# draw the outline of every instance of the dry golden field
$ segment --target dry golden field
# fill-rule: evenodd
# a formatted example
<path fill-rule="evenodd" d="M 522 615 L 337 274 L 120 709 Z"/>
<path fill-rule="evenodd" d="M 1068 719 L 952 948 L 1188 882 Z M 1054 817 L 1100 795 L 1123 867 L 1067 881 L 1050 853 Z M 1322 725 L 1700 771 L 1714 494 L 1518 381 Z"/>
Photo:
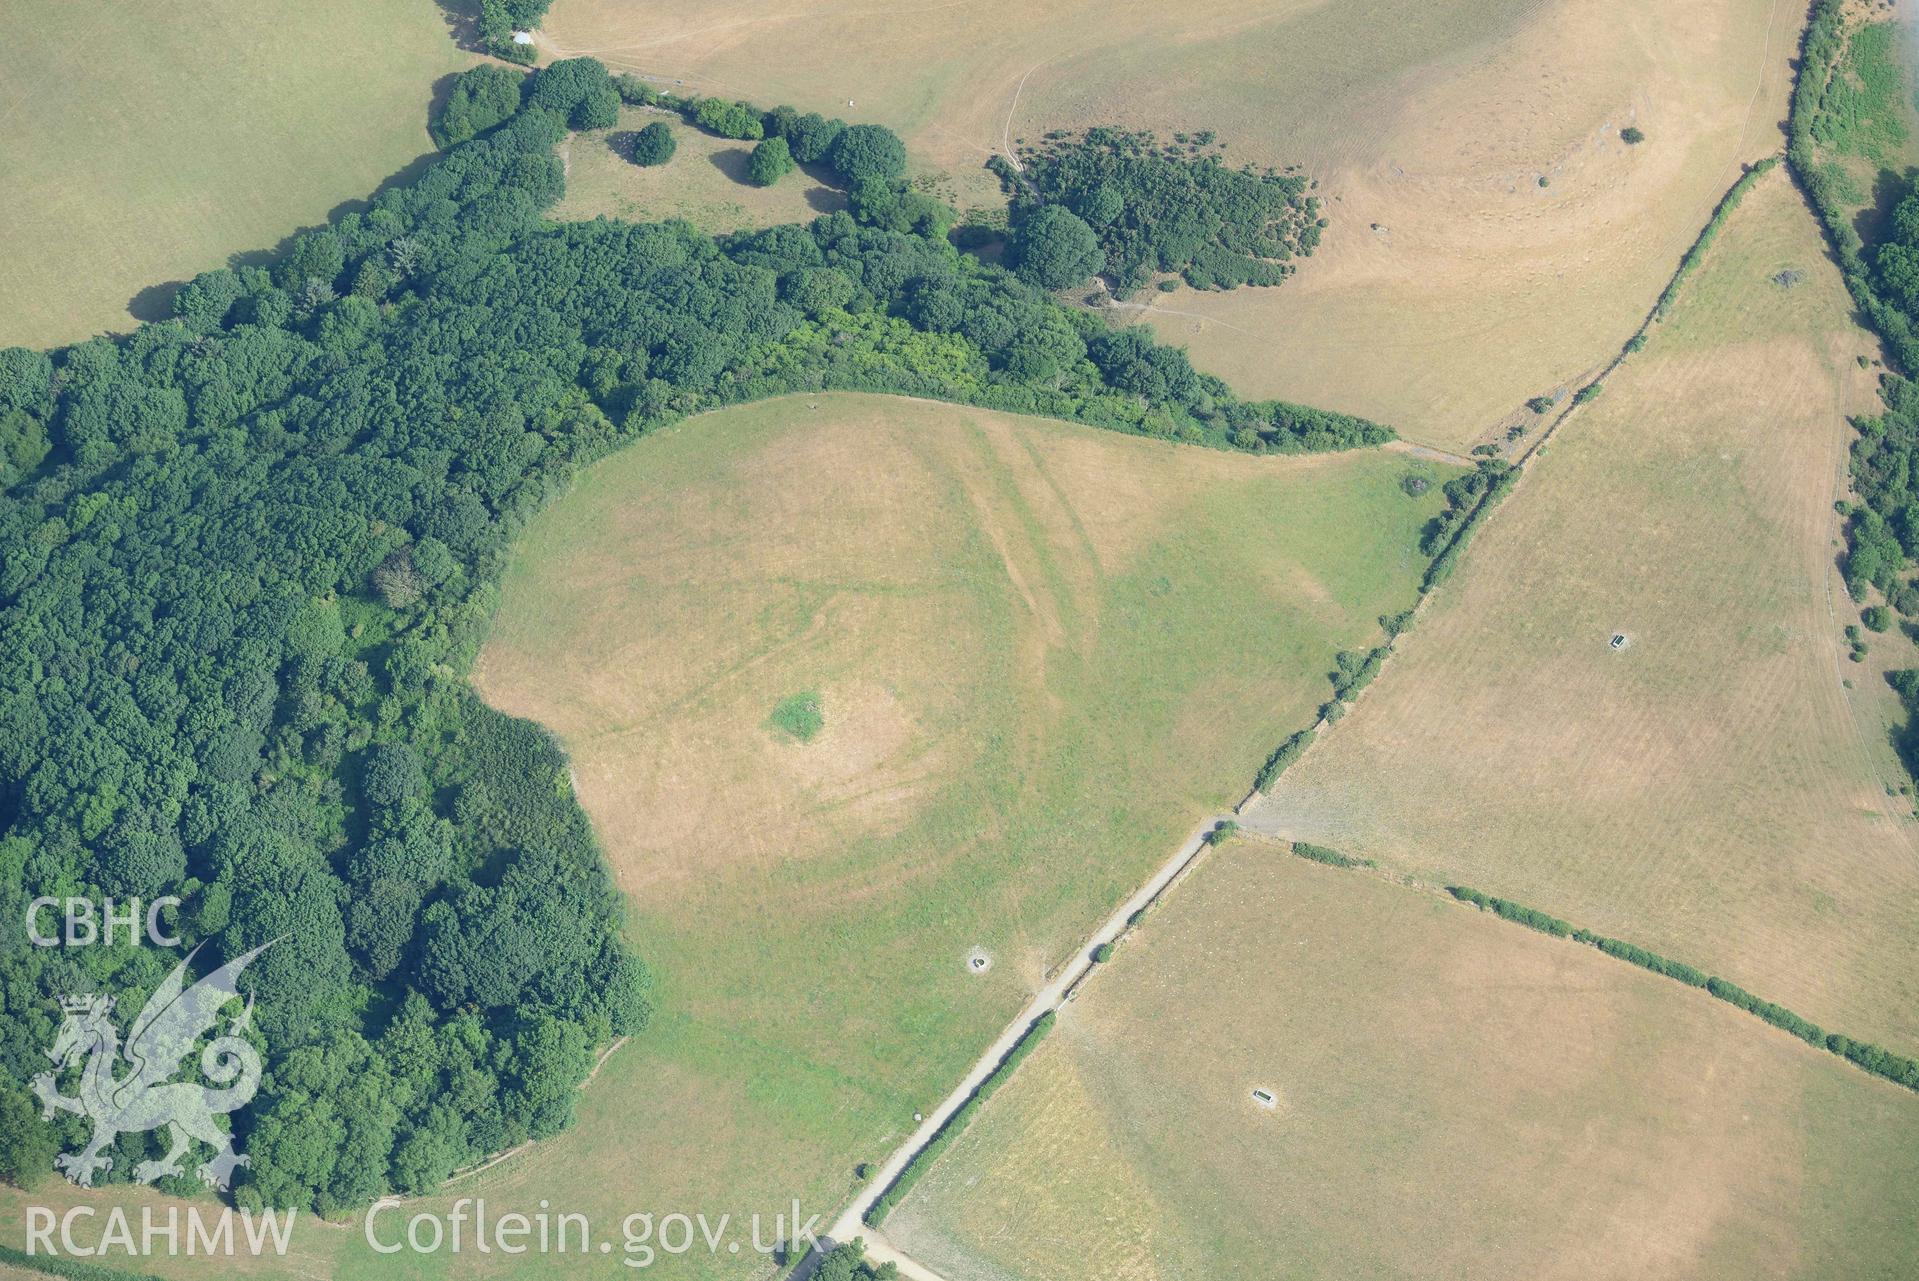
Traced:
<path fill-rule="evenodd" d="M 1284 288 L 1148 296 L 1155 324 L 1246 395 L 1277 395 L 1375 417 L 1426 443 L 1456 446 L 1479 439 L 1528 397 L 1577 378 L 1629 336 L 1740 164 L 1780 149 L 1789 69 L 1805 7 L 1787 0 L 1359 0 L 1211 0 L 1174 7 L 1140 0 L 1050 0 L 1018 6 L 950 3 L 883 8 L 808 0 L 773 5 L 704 0 L 663 10 L 626 0 L 557 0 L 543 36 L 554 53 L 583 52 L 690 87 L 881 121 L 903 131 L 918 165 L 958 175 L 961 202 L 992 200 L 997 188 L 978 166 L 1022 136 L 1106 122 L 1169 132 L 1216 129 L 1233 159 L 1306 165 L 1329 200 L 1332 225 L 1321 253 Z M 1630 123 L 1649 140 L 1630 148 L 1617 135 Z"/>
<path fill-rule="evenodd" d="M 790 397 L 693 420 L 599 465 L 527 531 L 505 581 L 501 613 L 475 676 L 489 701 L 553 728 L 573 757 L 580 794 L 631 904 L 634 945 L 657 971 L 659 1015 L 588 1091 L 580 1127 L 486 1176 L 490 1198 L 575 1194 L 609 1213 L 622 1205 L 770 1211 L 794 1196 L 825 1212 L 851 1191 L 854 1164 L 883 1157 L 1069 952 L 1204 816 L 1232 802 L 1283 730 L 1311 714 L 1333 651 L 1377 636 L 1376 616 L 1409 604 L 1422 562 L 1414 543 L 1438 496 L 1407 497 L 1398 483 L 1417 463 L 1390 453 L 1256 459 L 947 405 L 865 396 Z M 815 693 L 825 724 L 805 742 L 772 723 L 783 700 Z M 993 958 L 984 975 L 964 964 L 974 946 Z M 734 1276 L 725 1261 L 689 1269 Z"/>
<path fill-rule="evenodd" d="M 1054 1031 L 886 1223 L 888 1238 L 950 1281 L 1199 1281 L 1218 1277 L 1595 1278 L 1673 1281 L 1903 1277 L 1919 1246 L 1919 1111 L 1911 1095 L 1678 983 L 1381 878 L 1312 865 L 1267 842 L 1227 844 L 1146 922 L 1062 1015 Z M 1253 1101 L 1254 1087 L 1276 1096 L 1271 1110 Z"/>
<path fill-rule="evenodd" d="M 1912 644 L 1895 633 L 1875 637 L 1867 665 L 1848 663 L 1840 629 L 1856 617 L 1836 570 L 1839 527 L 1832 503 L 1845 493 L 1847 414 L 1871 407 L 1872 374 L 1855 363 L 1868 349 L 1810 216 L 1781 169 L 1763 179 L 1733 216 L 1666 324 L 1551 441 L 1365 699 L 1248 816 L 1257 827 L 1337 846 L 1432 880 L 1458 880 L 1722 974 L 1825 1025 L 1910 1053 L 1919 1046 L 1919 843 L 1887 735 L 1893 700 L 1876 671 L 1915 663 Z M 1790 268 L 1804 274 L 1790 289 L 1772 278 Z M 1632 638 L 1623 652 L 1608 648 L 1615 631 Z"/>

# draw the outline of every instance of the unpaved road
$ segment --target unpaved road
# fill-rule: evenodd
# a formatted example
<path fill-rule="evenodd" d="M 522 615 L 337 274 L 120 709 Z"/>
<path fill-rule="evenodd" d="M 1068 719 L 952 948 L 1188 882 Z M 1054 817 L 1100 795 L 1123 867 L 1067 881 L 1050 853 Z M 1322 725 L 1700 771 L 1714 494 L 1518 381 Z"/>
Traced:
<path fill-rule="evenodd" d="M 937 1275 L 897 1250 L 862 1222 L 865 1213 L 1001 1062 L 1037 1018 L 1060 1007 L 1083 977 L 1093 968 L 1092 954 L 1101 944 L 1113 943 L 1127 930 L 1129 917 L 1151 904 L 1199 859 L 1207 833 L 1232 816 L 1225 813 L 1208 819 L 1193 832 L 1147 882 L 1119 906 L 1079 948 L 986 1049 L 952 1091 L 930 1111 L 835 1220 L 823 1239 L 827 1245 L 865 1237 L 869 1255 L 877 1262 L 895 1261 L 903 1275 L 918 1281 L 942 1281 Z"/>

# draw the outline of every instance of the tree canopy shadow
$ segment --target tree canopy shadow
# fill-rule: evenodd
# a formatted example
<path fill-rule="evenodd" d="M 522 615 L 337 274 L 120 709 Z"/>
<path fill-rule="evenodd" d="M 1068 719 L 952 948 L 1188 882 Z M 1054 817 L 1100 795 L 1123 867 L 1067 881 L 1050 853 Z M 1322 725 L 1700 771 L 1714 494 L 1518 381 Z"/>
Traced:
<path fill-rule="evenodd" d="M 173 316 L 173 304 L 176 293 L 188 282 L 176 280 L 148 286 L 139 291 L 127 302 L 127 310 L 134 319 L 143 323 L 163 321 Z"/>
<path fill-rule="evenodd" d="M 825 185 L 812 185 L 805 190 L 804 195 L 808 207 L 821 214 L 837 212 L 848 208 L 848 201 L 844 192 Z"/>
<path fill-rule="evenodd" d="M 708 157 L 709 162 L 731 180 L 744 185 L 752 185 L 747 176 L 750 151 L 743 147 L 734 147 L 712 152 Z"/>
<path fill-rule="evenodd" d="M 1860 209 L 1854 216 L 1852 225 L 1868 249 L 1877 245 L 1889 236 L 1892 215 L 1898 204 L 1913 192 L 1919 170 L 1908 166 L 1902 174 L 1883 166 L 1875 176 L 1870 203 Z"/>
<path fill-rule="evenodd" d="M 476 0 L 436 0 L 448 30 L 449 36 L 457 47 L 468 52 L 483 52 L 479 37 L 479 5 Z"/>

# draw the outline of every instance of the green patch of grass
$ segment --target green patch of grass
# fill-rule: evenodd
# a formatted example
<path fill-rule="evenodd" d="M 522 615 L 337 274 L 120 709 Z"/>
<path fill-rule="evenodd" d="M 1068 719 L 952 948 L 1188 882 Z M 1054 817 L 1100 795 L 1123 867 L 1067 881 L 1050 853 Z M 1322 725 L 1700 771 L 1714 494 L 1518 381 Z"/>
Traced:
<path fill-rule="evenodd" d="M 775 707 L 768 720 L 768 725 L 800 743 L 810 742 L 825 728 L 821 696 L 816 692 L 809 691 L 791 695 L 781 700 Z"/>
<path fill-rule="evenodd" d="M 1863 25 L 1853 32 L 1842 59 L 1828 83 L 1813 128 L 1815 138 L 1826 147 L 1884 166 L 1900 161 L 1909 133 L 1904 103 L 1906 74 L 1896 49 L 1900 34 L 1897 24 L 1889 21 Z"/>

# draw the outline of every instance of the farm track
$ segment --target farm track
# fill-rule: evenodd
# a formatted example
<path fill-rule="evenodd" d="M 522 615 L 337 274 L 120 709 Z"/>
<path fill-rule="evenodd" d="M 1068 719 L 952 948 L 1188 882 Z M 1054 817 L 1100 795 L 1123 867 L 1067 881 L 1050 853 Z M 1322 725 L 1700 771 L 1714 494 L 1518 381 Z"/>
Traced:
<path fill-rule="evenodd" d="M 830 1245 L 864 1236 L 871 1247 L 878 1232 L 864 1224 L 864 1216 L 1027 1034 L 1036 1019 L 1056 1011 L 1075 997 L 1096 969 L 1093 953 L 1100 946 L 1117 942 L 1132 928 L 1128 923 L 1134 914 L 1148 909 L 1199 863 L 1208 847 L 1207 834 L 1231 815 L 1216 815 L 1202 823 L 1146 883 L 1119 906 L 1058 970 L 986 1049 L 958 1085 L 924 1118 L 910 1137 L 896 1149 L 832 1224 L 824 1241 Z M 877 1256 L 900 1263 L 902 1274 L 937 1281 L 937 1276 L 881 1239 L 887 1254 Z"/>
<path fill-rule="evenodd" d="M 1208 819 L 1144 886 L 1121 905 L 999 1035 L 962 1080 L 882 1166 L 869 1183 L 839 1215 L 823 1241 L 826 1246 L 863 1237 L 874 1260 L 895 1263 L 901 1274 L 917 1281 L 947 1281 L 888 1241 L 881 1232 L 865 1225 L 862 1217 L 967 1101 L 1038 1018 L 1071 1000 L 1096 967 L 1090 956 L 1094 948 L 1123 937 L 1131 914 L 1160 900 L 1196 865 L 1207 848 L 1204 834 L 1220 821 L 1236 816 L 1262 796 L 1255 788 L 1230 813 Z M 1633 354 L 1632 341 L 1645 337 L 1662 319 L 1657 302 L 1628 342 L 1593 372 L 1573 380 L 1579 387 L 1601 382 L 1622 367 Z M 1585 406 L 1572 400 L 1512 461 L 1521 472 L 1513 492 L 1525 486 L 1524 466 Z M 1397 453 L 1470 466 L 1477 460 L 1402 440 L 1383 447 Z M 1690 250 L 1668 279 L 1667 289 L 1680 285 L 1699 263 L 1687 261 Z M 818 1264 L 817 1251 L 795 1276 L 806 1281 Z M 1708 235 L 1724 204 L 1723 196 L 1700 235 Z M 1432 593 L 1427 593 L 1414 605 L 1415 615 L 1424 609 Z M 1397 649 L 1397 636 L 1389 645 L 1388 663 Z M 1327 723 L 1321 719 L 1313 728 L 1324 729 Z M 1744 170 L 1726 192 L 1746 176 Z"/>

